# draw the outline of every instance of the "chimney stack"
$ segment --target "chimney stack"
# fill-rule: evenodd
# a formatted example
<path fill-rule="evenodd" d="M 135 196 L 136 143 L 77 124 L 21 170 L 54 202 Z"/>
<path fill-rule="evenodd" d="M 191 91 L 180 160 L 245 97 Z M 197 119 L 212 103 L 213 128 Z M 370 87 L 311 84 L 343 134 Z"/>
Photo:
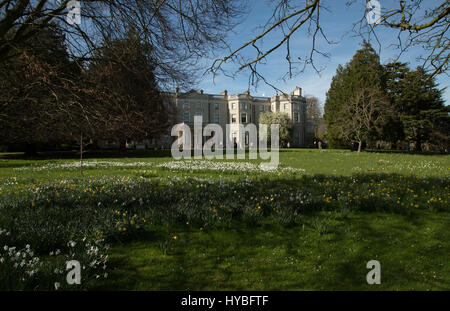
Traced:
<path fill-rule="evenodd" d="M 223 90 L 225 91 L 221 92 L 221 95 L 225 96 L 226 98 L 227 94 L 227 90 Z"/>
<path fill-rule="evenodd" d="M 301 88 L 297 86 L 293 93 L 293 95 L 301 96 L 302 94 L 302 90 Z"/>

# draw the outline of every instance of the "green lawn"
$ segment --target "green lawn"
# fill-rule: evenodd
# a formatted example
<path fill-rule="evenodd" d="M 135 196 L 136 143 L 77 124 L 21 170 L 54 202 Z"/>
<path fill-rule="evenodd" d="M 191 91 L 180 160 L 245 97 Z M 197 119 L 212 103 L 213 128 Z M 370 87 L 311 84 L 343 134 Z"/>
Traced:
<path fill-rule="evenodd" d="M 68 258 L 77 259 L 86 264 L 84 283 L 76 289 L 175 290 L 333 290 L 362 289 L 435 290 L 450 289 L 450 270 L 448 266 L 450 250 L 449 170 L 450 160 L 449 155 L 431 155 L 388 153 L 355 153 L 337 150 L 290 150 L 281 150 L 279 171 L 265 172 L 257 169 L 258 161 L 225 161 L 173 163 L 168 151 L 136 151 L 125 158 L 103 153 L 91 154 L 80 169 L 78 160 L 26 160 L 7 155 L 0 159 L 0 228 L 11 233 L 0 233 L 0 245 L 16 246 L 21 250 L 28 243 L 43 264 L 37 273 L 21 282 L 0 283 L 0 288 L 52 289 L 54 282 L 64 283 L 65 274 L 53 272 Z M 373 258 L 381 262 L 381 285 L 368 285 L 366 281 L 366 263 Z M 4 266 L 0 262 L 0 270 L 13 280 L 27 271 Z M 68 241 L 76 241 L 76 247 L 68 246 Z M 88 252 L 95 244 L 99 252 Z M 6 250 L 0 257 L 7 258 Z M 61 289 L 73 289 L 63 285 Z"/>
<path fill-rule="evenodd" d="M 435 215 L 427 213 L 420 213 L 412 217 L 374 213 L 353 215 L 345 219 L 338 215 L 327 215 L 309 216 L 301 226 L 288 227 L 269 223 L 258 228 L 249 228 L 237 225 L 227 230 L 209 230 L 205 232 L 180 228 L 168 230 L 164 228 L 155 232 L 147 238 L 116 246 L 113 251 L 112 260 L 114 268 L 111 278 L 93 287 L 100 289 L 153 290 L 364 290 L 376 289 L 397 290 L 426 290 L 449 289 L 448 242 L 449 214 Z M 373 258 L 381 262 L 383 284 L 374 286 L 366 284 L 366 263 Z M 314 223 L 324 217 L 330 219 L 325 232 L 319 233 Z M 162 249 L 160 244 L 164 239 L 172 240 L 168 249 Z M 178 236 L 174 241 L 172 235 Z"/>

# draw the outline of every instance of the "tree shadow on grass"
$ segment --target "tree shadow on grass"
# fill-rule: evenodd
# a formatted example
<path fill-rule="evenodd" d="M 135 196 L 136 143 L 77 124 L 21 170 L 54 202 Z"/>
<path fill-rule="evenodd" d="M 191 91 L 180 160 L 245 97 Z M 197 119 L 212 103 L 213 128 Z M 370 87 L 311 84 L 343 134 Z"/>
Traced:
<path fill-rule="evenodd" d="M 443 289 L 448 288 L 444 267 L 437 264 L 445 257 L 445 247 L 436 249 L 429 255 L 430 243 L 440 243 L 445 236 L 445 224 L 439 228 L 439 239 L 430 242 L 423 234 L 423 229 L 429 225 L 425 215 L 415 217 L 389 214 L 373 214 L 367 213 L 351 216 L 331 233 L 320 234 L 313 231 L 309 224 L 305 229 L 300 226 L 285 228 L 280 225 L 271 225 L 255 227 L 236 227 L 226 230 L 213 229 L 205 232 L 179 232 L 180 240 L 172 252 L 164 256 L 158 255 L 156 259 L 140 257 L 137 261 L 129 257 L 140 249 L 144 252 L 146 246 L 157 249 L 156 243 L 162 237 L 141 241 L 127 252 L 125 247 L 115 259 L 113 263 L 120 271 L 106 288 L 112 289 L 177 290 L 320 290 L 344 290 Z M 367 262 L 373 259 L 379 260 L 381 264 L 382 285 L 368 285 L 366 281 Z M 439 273 L 437 278 L 428 279 L 431 270 Z M 319 215 L 309 215 L 306 220 L 310 225 L 312 218 Z M 425 263 L 415 262 L 422 256 Z M 146 261 L 150 268 L 145 271 Z M 417 248 L 411 248 L 411 244 L 416 244 Z"/>
<path fill-rule="evenodd" d="M 446 249 L 441 249 L 433 254 L 428 253 L 428 243 L 434 243 L 420 231 L 428 225 L 424 215 L 395 215 L 396 221 L 386 220 L 387 224 L 383 226 L 369 218 L 361 218 L 352 222 L 354 229 L 366 240 L 363 247 L 357 247 L 354 253 L 347 253 L 344 260 L 337 262 L 335 270 L 337 277 L 332 280 L 323 280 L 324 287 L 335 289 L 341 288 L 345 289 L 388 290 L 410 290 L 449 289 L 448 280 L 445 280 L 445 268 L 439 266 L 438 262 L 446 257 Z M 379 260 L 381 267 L 381 285 L 368 285 L 366 279 L 366 275 L 370 270 L 365 267 L 369 260 Z M 441 270 L 438 278 L 423 276 L 431 273 L 431 270 Z M 386 215 L 376 215 L 384 220 Z M 441 238 L 445 237 L 445 233 L 441 231 Z M 418 262 L 422 255 L 422 262 Z M 441 230 L 445 230 L 443 225 Z"/>

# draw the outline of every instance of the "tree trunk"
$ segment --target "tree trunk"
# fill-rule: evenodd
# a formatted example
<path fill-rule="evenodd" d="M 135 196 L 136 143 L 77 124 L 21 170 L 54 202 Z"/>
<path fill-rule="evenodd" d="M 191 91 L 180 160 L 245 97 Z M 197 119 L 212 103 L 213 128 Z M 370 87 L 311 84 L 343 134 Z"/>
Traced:
<path fill-rule="evenodd" d="M 358 153 L 360 153 L 362 145 L 362 141 L 359 141 L 358 146 Z"/>
<path fill-rule="evenodd" d="M 396 150 L 397 148 L 397 144 L 398 143 L 395 142 L 391 143 L 390 148 L 390 150 Z"/>
<path fill-rule="evenodd" d="M 418 140 L 415 142 L 414 151 L 418 152 L 422 152 L 422 145 L 421 140 Z"/>
<path fill-rule="evenodd" d="M 125 154 L 126 152 L 126 139 L 122 139 L 124 140 L 120 140 L 119 145 L 119 150 L 120 154 Z"/>
<path fill-rule="evenodd" d="M 83 160 L 83 135 L 81 132 L 80 137 L 80 168 L 82 168 Z"/>

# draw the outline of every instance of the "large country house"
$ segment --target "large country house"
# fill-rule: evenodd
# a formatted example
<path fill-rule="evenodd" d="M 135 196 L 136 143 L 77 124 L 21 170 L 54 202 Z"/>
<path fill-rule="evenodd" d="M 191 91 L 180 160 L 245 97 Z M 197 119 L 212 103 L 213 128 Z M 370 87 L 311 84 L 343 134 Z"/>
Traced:
<path fill-rule="evenodd" d="M 289 94 L 278 95 L 271 97 L 259 97 L 251 96 L 248 92 L 241 94 L 229 95 L 226 90 L 219 94 L 206 94 L 202 90 L 198 91 L 192 90 L 188 92 L 181 92 L 177 89 L 171 93 L 165 93 L 165 97 L 175 109 L 170 122 L 174 124 L 184 123 L 188 125 L 193 132 L 194 126 L 194 116 L 202 116 L 203 125 L 214 123 L 219 124 L 222 128 L 224 135 L 226 134 L 226 125 L 230 123 L 231 131 L 229 134 L 231 140 L 239 144 L 248 144 L 248 137 L 244 135 L 246 142 L 240 142 L 239 128 L 239 124 L 246 125 L 253 123 L 258 127 L 260 114 L 264 112 L 282 112 L 287 113 L 292 120 L 293 126 L 292 141 L 288 144 L 293 147 L 304 147 L 311 144 L 307 141 L 308 135 L 308 128 L 306 114 L 306 99 L 302 94 L 302 89 L 298 87 Z M 129 142 L 127 147 L 140 149 L 149 148 L 170 148 L 176 137 L 170 136 L 171 128 L 169 128 L 168 132 L 160 137 L 147 140 L 143 142 Z"/>

